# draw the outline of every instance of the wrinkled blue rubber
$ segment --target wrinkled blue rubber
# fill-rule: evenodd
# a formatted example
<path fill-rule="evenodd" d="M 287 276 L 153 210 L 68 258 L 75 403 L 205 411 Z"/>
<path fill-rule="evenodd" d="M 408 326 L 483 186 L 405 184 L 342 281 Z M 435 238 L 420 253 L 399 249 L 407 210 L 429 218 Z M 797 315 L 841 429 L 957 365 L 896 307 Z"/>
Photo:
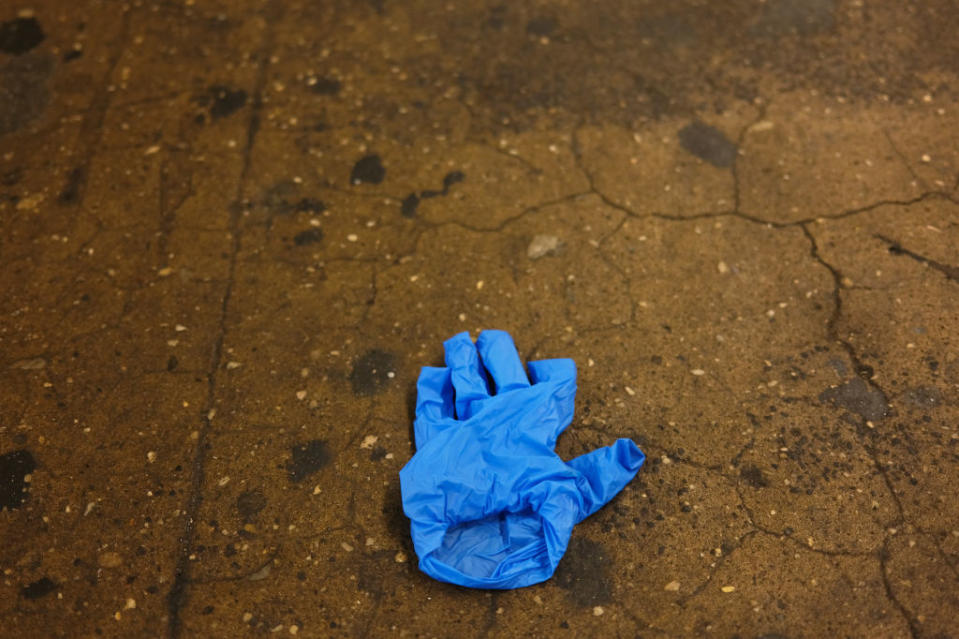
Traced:
<path fill-rule="evenodd" d="M 528 378 L 508 332 L 490 330 L 480 333 L 475 346 L 465 331 L 445 341 L 446 368 L 424 367 L 418 380 L 415 427 L 416 453 L 400 473 L 404 511 L 411 521 L 411 533 L 421 571 L 439 580 L 472 588 L 509 589 L 533 585 L 551 577 L 567 548 L 574 525 L 602 507 L 630 482 L 646 458 L 631 439 L 622 439 L 565 463 L 554 451 L 556 439 L 573 419 L 577 369 L 571 358 L 529 362 Z"/>

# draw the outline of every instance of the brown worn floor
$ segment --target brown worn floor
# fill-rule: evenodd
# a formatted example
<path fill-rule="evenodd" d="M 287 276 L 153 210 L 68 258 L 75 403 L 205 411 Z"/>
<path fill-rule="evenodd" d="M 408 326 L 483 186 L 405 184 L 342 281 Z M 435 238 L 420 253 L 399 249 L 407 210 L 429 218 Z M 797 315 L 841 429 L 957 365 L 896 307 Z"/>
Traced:
<path fill-rule="evenodd" d="M 812 0 L 484 2 L 177 0 L 8 0 L 0 15 L 0 637 L 586 637 L 959 637 L 959 9 L 952 0 Z M 411 455 L 411 409 L 419 366 L 441 362 L 443 338 L 486 327 L 509 329 L 526 358 L 573 356 L 580 369 L 577 417 L 558 447 L 564 458 L 632 435 L 650 457 L 635 481 L 609 506 L 579 526 L 556 578 L 540 586 L 498 593 L 459 589 L 419 574 L 399 500 L 398 471 Z"/>

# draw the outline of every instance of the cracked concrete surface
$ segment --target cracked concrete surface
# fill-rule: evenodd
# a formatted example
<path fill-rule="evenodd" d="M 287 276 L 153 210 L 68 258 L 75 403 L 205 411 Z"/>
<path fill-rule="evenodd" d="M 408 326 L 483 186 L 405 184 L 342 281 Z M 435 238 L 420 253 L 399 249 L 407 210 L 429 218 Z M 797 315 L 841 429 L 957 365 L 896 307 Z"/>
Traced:
<path fill-rule="evenodd" d="M 951 637 L 959 617 L 959 353 L 959 77 L 959 12 L 949 0 L 906 2 L 835 0 L 507 3 L 114 0 L 38 1 L 0 10 L 0 636 L 386 636 Z M 525 358 L 574 357 L 579 367 L 577 417 L 557 448 L 567 458 L 627 435 L 640 442 L 650 461 L 617 500 L 578 527 L 555 579 L 517 592 L 481 592 L 436 583 L 417 572 L 396 475 L 412 454 L 411 409 L 419 366 L 438 363 L 446 336 L 489 327 L 509 329 Z"/>

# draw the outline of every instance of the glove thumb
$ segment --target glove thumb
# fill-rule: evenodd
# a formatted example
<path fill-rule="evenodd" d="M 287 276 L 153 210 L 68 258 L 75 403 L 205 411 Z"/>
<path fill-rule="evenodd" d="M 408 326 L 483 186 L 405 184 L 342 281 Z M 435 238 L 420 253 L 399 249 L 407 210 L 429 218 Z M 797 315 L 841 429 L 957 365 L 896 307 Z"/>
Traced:
<path fill-rule="evenodd" d="M 591 515 L 614 497 L 632 480 L 645 460 L 645 455 L 632 440 L 624 438 L 616 441 L 613 445 L 596 449 L 569 461 L 568 465 L 580 474 L 577 484 L 583 497 L 583 510 L 580 514 L 579 521 Z"/>

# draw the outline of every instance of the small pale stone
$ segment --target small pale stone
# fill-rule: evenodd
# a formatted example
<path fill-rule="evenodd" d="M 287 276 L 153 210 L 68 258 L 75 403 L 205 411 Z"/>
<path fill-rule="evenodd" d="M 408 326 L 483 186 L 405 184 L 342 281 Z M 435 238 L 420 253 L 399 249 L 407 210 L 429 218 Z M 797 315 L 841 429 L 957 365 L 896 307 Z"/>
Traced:
<path fill-rule="evenodd" d="M 147 458 L 149 463 L 153 463 L 156 461 L 157 457 L 157 453 L 154 451 L 149 451 L 147 454 Z"/>
<path fill-rule="evenodd" d="M 360 447 L 364 449 L 368 449 L 372 448 L 374 444 L 378 441 L 378 437 L 374 435 L 366 435 L 360 445 Z"/>
<path fill-rule="evenodd" d="M 535 235 L 527 248 L 527 254 L 530 259 L 535 260 L 556 251 L 560 244 L 559 238 L 551 235 Z"/>
<path fill-rule="evenodd" d="M 679 591 L 681 585 L 679 581 L 674 580 L 665 585 L 664 590 L 674 592 Z"/>
<path fill-rule="evenodd" d="M 45 368 L 46 364 L 46 360 L 42 358 L 33 358 L 29 359 L 25 359 L 14 362 L 9 368 L 24 370 L 39 370 Z"/>
<path fill-rule="evenodd" d="M 242 621 L 247 624 L 253 617 L 252 613 L 248 612 L 245 612 L 242 617 Z"/>
<path fill-rule="evenodd" d="M 300 390 L 296 392 L 296 396 L 298 400 L 302 400 L 306 398 L 307 394 L 307 390 Z"/>
<path fill-rule="evenodd" d="M 394 558 L 397 563 L 405 563 L 408 559 L 407 555 L 402 551 L 400 551 L 395 554 Z"/>
<path fill-rule="evenodd" d="M 718 272 L 721 274 L 727 274 L 730 270 L 727 264 L 723 261 L 719 261 L 717 267 Z"/>
<path fill-rule="evenodd" d="M 721 587 L 721 591 L 724 593 L 731 593 L 735 591 L 737 587 L 730 585 L 725 586 Z"/>
<path fill-rule="evenodd" d="M 696 376 L 701 376 L 705 374 L 705 371 L 702 369 L 692 369 L 691 373 Z"/>
<path fill-rule="evenodd" d="M 135 609 L 136 607 L 136 603 L 135 599 L 131 598 L 127 598 L 125 604 L 125 608 L 123 609 Z"/>
<path fill-rule="evenodd" d="M 593 615 L 595 616 L 599 616 L 603 615 L 605 611 L 603 607 L 601 606 L 595 606 L 592 611 Z"/>
<path fill-rule="evenodd" d="M 344 551 L 348 552 L 352 552 L 355 548 L 350 544 L 344 541 L 340 544 Z"/>

